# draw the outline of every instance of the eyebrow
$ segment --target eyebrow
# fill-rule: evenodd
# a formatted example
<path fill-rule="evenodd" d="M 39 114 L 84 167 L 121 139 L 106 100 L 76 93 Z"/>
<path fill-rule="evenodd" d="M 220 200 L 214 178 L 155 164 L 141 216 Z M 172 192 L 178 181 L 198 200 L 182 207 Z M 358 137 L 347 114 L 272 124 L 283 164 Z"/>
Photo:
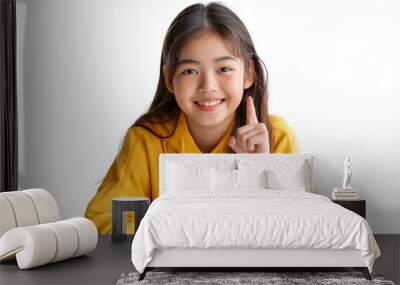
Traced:
<path fill-rule="evenodd" d="M 182 64 L 200 64 L 200 61 L 199 61 L 192 59 L 184 59 L 179 61 L 178 60 L 177 66 L 181 65 Z M 214 63 L 220 62 L 228 60 L 237 61 L 237 59 L 231 56 L 224 56 L 222 57 L 221 57 L 214 59 Z"/>

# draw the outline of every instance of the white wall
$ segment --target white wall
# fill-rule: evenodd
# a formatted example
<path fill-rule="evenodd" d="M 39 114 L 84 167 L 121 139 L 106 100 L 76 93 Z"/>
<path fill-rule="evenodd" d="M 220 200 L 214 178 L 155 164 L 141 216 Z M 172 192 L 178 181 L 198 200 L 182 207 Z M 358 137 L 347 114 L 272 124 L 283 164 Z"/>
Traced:
<path fill-rule="evenodd" d="M 20 150 L 19 169 L 20 188 L 42 187 L 53 193 L 65 218 L 83 214 L 86 206 L 115 157 L 124 134 L 133 121 L 147 108 L 155 92 L 163 38 L 170 23 L 177 13 L 194 1 L 150 1 L 64 0 L 17 0 L 18 36 L 18 60 L 19 146 Z M 371 0 L 337 1 L 224 1 L 238 14 L 249 28 L 259 54 L 267 65 L 270 80 L 271 112 L 284 116 L 297 135 L 302 151 L 315 152 L 317 161 L 317 188 L 319 193 L 330 195 L 331 188 L 340 186 L 345 155 L 353 156 L 355 170 L 353 184 L 367 201 L 367 217 L 375 233 L 400 233 L 400 184 L 398 168 L 400 161 L 400 118 L 396 96 L 400 96 L 400 41 L 397 35 L 400 29 L 400 2 Z"/>

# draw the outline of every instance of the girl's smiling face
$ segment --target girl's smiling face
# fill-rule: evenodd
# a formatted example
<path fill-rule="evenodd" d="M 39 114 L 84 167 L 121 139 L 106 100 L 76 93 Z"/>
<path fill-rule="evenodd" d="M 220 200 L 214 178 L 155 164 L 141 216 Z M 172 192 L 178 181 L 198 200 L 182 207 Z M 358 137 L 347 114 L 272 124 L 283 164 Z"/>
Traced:
<path fill-rule="evenodd" d="M 165 83 L 170 92 L 174 94 L 178 105 L 185 114 L 189 125 L 196 125 L 199 127 L 211 127 L 230 122 L 233 120 L 236 110 L 242 99 L 244 89 L 249 88 L 253 83 L 253 78 L 250 67 L 245 78 L 245 72 L 244 63 L 242 59 L 232 54 L 230 47 L 219 35 L 211 32 L 203 32 L 198 36 L 191 39 L 183 46 L 180 52 L 175 72 L 172 78 L 172 83 Z M 164 78 L 168 78 L 165 64 L 163 70 L 164 74 Z"/>

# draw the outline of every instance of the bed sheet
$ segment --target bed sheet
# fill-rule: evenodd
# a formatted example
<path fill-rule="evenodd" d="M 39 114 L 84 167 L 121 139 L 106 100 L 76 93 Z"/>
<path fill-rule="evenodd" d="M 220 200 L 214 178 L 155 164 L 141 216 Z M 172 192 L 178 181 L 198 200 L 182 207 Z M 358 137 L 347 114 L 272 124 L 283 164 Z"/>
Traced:
<path fill-rule="evenodd" d="M 168 248 L 271 248 L 332 249 L 359 249 L 367 267 L 371 273 L 374 261 L 380 255 L 380 251 L 374 238 L 370 227 L 365 219 L 351 211 L 344 208 L 324 196 L 312 193 L 295 191 L 271 190 L 256 188 L 249 188 L 238 191 L 231 191 L 227 189 L 214 192 L 199 191 L 195 189 L 184 191 L 166 193 L 152 202 L 136 233 L 132 243 L 132 261 L 136 269 L 141 273 L 152 259 L 154 250 Z"/>

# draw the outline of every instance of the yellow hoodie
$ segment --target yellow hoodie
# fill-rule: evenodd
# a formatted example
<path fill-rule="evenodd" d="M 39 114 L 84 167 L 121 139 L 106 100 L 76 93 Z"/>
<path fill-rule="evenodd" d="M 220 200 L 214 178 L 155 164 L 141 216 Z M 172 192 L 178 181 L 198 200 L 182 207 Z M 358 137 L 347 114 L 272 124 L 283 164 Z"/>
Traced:
<path fill-rule="evenodd" d="M 111 202 L 113 197 L 147 197 L 152 201 L 158 197 L 159 193 L 159 165 L 158 161 L 160 153 L 203 153 L 196 144 L 188 128 L 185 115 L 181 112 L 178 119 L 178 123 L 175 131 L 173 135 L 164 139 L 160 139 L 147 130 L 141 127 L 134 127 L 129 129 L 126 140 L 106 175 L 97 192 L 88 205 L 85 214 L 85 216 L 96 224 L 99 233 L 104 234 L 111 234 Z M 277 116 L 269 115 L 272 127 L 272 138 L 273 146 L 272 153 L 291 153 L 299 151 L 295 136 L 283 118 Z M 227 153 L 229 149 L 227 141 L 232 134 L 233 126 L 233 121 L 232 123 L 219 143 L 215 146 L 211 153 Z M 174 126 L 175 122 L 168 122 L 161 124 L 154 124 L 153 129 L 163 135 L 169 133 Z"/>

